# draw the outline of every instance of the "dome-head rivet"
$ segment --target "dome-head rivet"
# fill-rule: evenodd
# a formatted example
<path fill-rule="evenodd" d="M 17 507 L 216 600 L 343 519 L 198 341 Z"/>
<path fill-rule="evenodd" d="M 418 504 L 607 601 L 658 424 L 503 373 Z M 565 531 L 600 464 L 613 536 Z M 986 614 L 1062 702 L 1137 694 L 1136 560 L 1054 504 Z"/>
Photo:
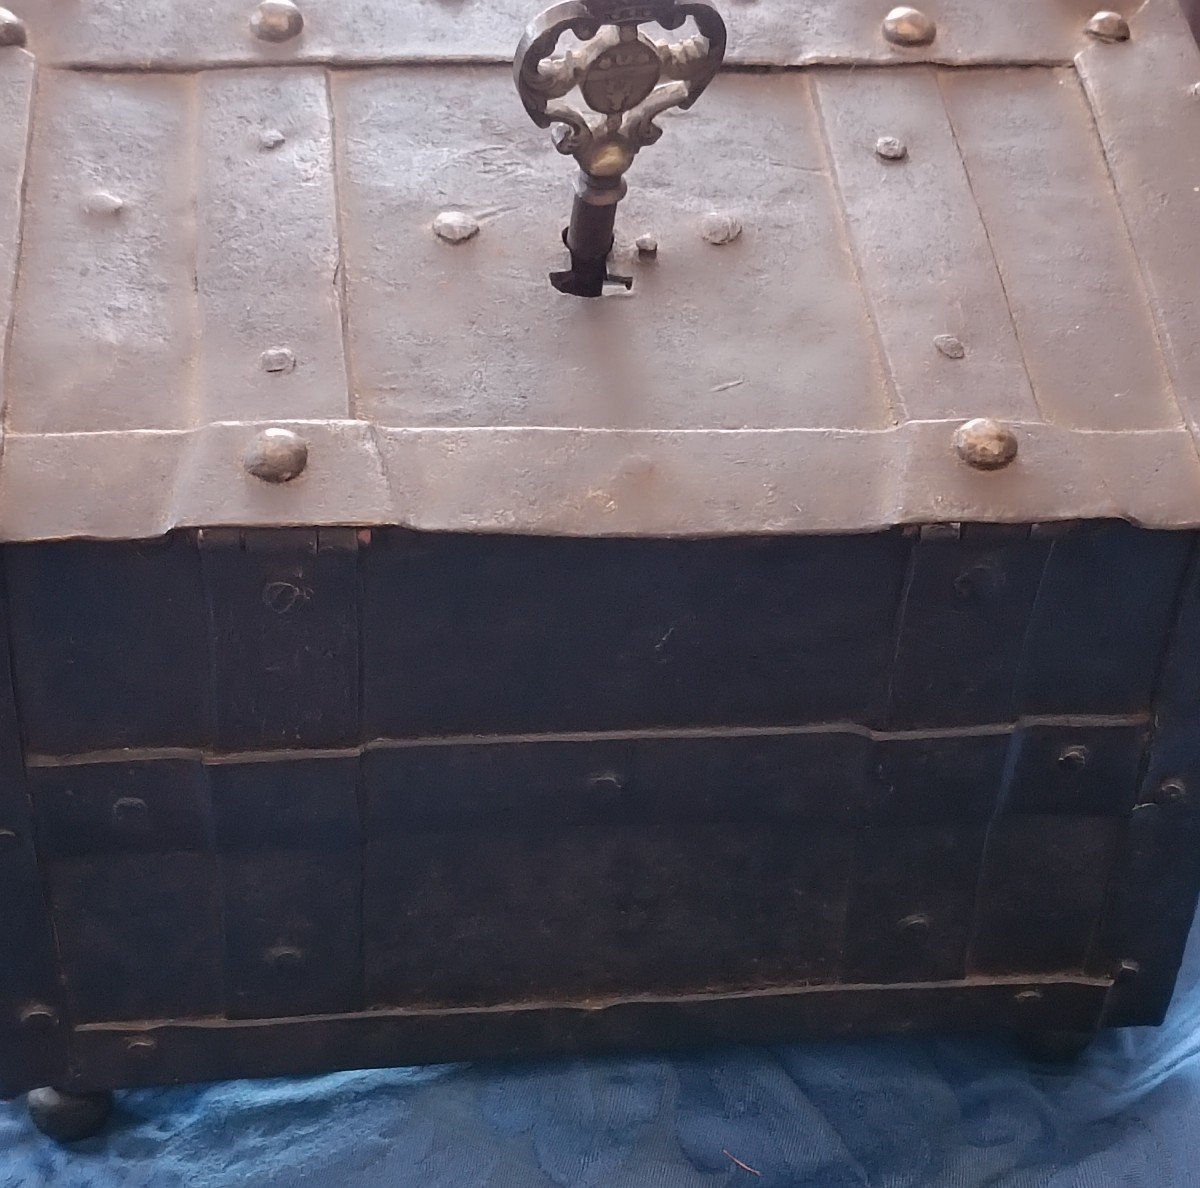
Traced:
<path fill-rule="evenodd" d="M 936 35 L 936 23 L 923 12 L 913 7 L 901 6 L 892 9 L 885 18 L 882 25 L 883 36 L 890 43 L 900 46 L 924 46 L 932 43 Z"/>
<path fill-rule="evenodd" d="M 452 244 L 464 242 L 476 236 L 480 229 L 478 220 L 466 212 L 455 210 L 449 210 L 438 213 L 433 223 L 433 230 L 439 239 Z"/>
<path fill-rule="evenodd" d="M 298 7 L 289 0 L 261 0 L 251 15 L 249 23 L 252 34 L 261 41 L 279 43 L 290 40 L 299 35 L 304 27 L 303 16 Z"/>
<path fill-rule="evenodd" d="M 1086 33 L 1097 40 L 1114 43 L 1130 40 L 1130 27 L 1125 17 L 1116 12 L 1104 10 L 1096 13 L 1085 25 Z"/>
<path fill-rule="evenodd" d="M 140 797 L 124 796 L 115 800 L 111 809 L 111 815 L 113 820 L 117 825 L 129 828 L 144 827 L 148 824 L 148 807 L 146 801 Z"/>
<path fill-rule="evenodd" d="M 129 1055 L 138 1058 L 147 1058 L 157 1050 L 158 1045 L 156 1039 L 148 1035 L 134 1035 L 125 1040 L 125 1049 Z"/>
<path fill-rule="evenodd" d="M 588 778 L 588 786 L 594 792 L 605 794 L 617 794 L 623 790 L 625 782 L 622 776 L 618 772 L 607 771 L 593 774 Z"/>
<path fill-rule="evenodd" d="M 954 448 L 959 458 L 974 469 L 989 471 L 1005 468 L 1016 458 L 1018 450 L 1018 439 L 1009 427 L 989 418 L 977 418 L 967 422 L 958 428 L 954 435 Z"/>
<path fill-rule="evenodd" d="M 58 1011 L 48 1005 L 35 1002 L 25 1007 L 21 1012 L 19 1018 L 20 1022 L 24 1027 L 37 1031 L 47 1031 L 57 1026 L 59 1019 Z"/>
<path fill-rule="evenodd" d="M 100 216 L 111 216 L 119 214 L 124 209 L 124 202 L 121 197 L 107 190 L 96 190 L 89 194 L 84 201 L 84 209 L 88 214 Z"/>
<path fill-rule="evenodd" d="M 298 971 L 304 966 L 306 959 L 303 949 L 293 945 L 279 944 L 267 949 L 264 954 L 264 958 L 268 965 L 277 971 L 283 973 Z"/>
<path fill-rule="evenodd" d="M 882 136 L 876 141 L 875 148 L 876 156 L 885 161 L 904 161 L 908 155 L 908 150 L 906 144 L 898 138 L 890 136 Z"/>
<path fill-rule="evenodd" d="M 1165 804 L 1172 805 L 1185 803 L 1188 797 L 1188 790 L 1183 780 L 1177 777 L 1172 777 L 1162 781 L 1156 789 L 1153 802 L 1161 805 Z"/>
<path fill-rule="evenodd" d="M 308 448 L 306 442 L 296 433 L 288 429 L 273 427 L 260 431 L 245 452 L 243 462 L 245 470 L 250 474 L 264 481 L 274 483 L 284 483 L 293 479 L 303 472 L 308 462 Z"/>
<path fill-rule="evenodd" d="M 26 29 L 23 21 L 15 14 L 7 9 L 0 8 L 0 47 L 22 47 L 26 45 L 27 38 Z"/>
<path fill-rule="evenodd" d="M 1071 744 L 1062 748 L 1058 754 L 1056 762 L 1059 768 L 1065 772 L 1077 772 L 1083 770 L 1088 764 L 1090 757 L 1087 746 L 1079 744 Z"/>
<path fill-rule="evenodd" d="M 954 360 L 960 360 L 964 358 L 966 353 L 965 346 L 957 336 L 947 334 L 935 336 L 933 343 L 938 352 L 946 358 Z"/>
<path fill-rule="evenodd" d="M 260 364 L 263 370 L 271 374 L 289 373 L 295 369 L 296 363 L 294 352 L 285 347 L 267 349 L 260 355 Z"/>
<path fill-rule="evenodd" d="M 710 212 L 701 219 L 701 234 L 703 239 L 710 244 L 719 246 L 733 242 L 741 235 L 742 227 L 736 216 L 726 212 Z"/>

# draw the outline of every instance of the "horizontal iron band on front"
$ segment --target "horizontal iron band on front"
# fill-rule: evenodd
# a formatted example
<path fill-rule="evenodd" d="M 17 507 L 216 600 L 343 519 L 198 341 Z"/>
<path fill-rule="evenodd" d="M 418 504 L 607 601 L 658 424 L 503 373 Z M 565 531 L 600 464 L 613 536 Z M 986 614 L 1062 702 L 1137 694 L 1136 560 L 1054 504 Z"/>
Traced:
<path fill-rule="evenodd" d="M 145 539 L 182 527 L 310 525 L 401 526 L 430 531 L 586 536 L 670 537 L 875 531 L 898 525 L 970 521 L 1017 523 L 1073 519 L 1122 519 L 1149 527 L 1200 527 L 1200 461 L 1188 429 L 1100 431 L 1014 423 L 1021 453 L 1009 468 L 992 474 L 971 470 L 954 453 L 953 436 L 961 421 L 912 421 L 890 429 L 635 430 L 546 428 L 388 428 L 356 420 L 218 422 L 199 429 L 5 435 L 0 481 L 0 539 L 14 541 L 73 538 Z M 265 424 L 290 428 L 308 443 L 308 465 L 290 483 L 266 484 L 244 472 L 242 455 Z"/>
<path fill-rule="evenodd" d="M 834 722 L 786 726 L 713 728 L 709 727 L 490 735 L 483 734 L 374 739 L 360 746 L 337 748 L 270 749 L 230 752 L 181 747 L 167 748 L 121 748 L 68 755 L 31 753 L 23 759 L 27 768 L 50 768 L 100 764 L 181 760 L 213 765 L 358 758 L 369 752 L 409 748 L 495 746 L 536 744 L 679 740 L 731 740 L 816 735 L 855 735 L 873 741 L 931 740 L 1009 735 L 1028 727 L 1075 729 L 1142 726 L 1149 723 L 1149 714 L 1124 715 L 1028 715 L 1009 722 L 930 729 L 882 730 L 851 722 Z"/>
<path fill-rule="evenodd" d="M 547 1053 L 651 1046 L 665 1048 L 731 1041 L 753 1042 L 898 1030 L 1052 1027 L 1090 1031 L 1100 1024 L 1113 981 L 1108 978 L 1063 975 L 1037 978 L 975 978 L 952 982 L 881 985 L 810 985 L 751 992 L 448 1009 L 419 1008 L 300 1018 L 229 1021 L 221 1019 L 83 1025 L 71 1032 L 72 1075 L 89 1088 L 170 1083 L 185 1074 L 188 1080 L 213 1080 L 242 1075 L 251 1061 L 260 1076 L 293 1075 L 331 1070 L 506 1057 L 531 1057 Z"/>

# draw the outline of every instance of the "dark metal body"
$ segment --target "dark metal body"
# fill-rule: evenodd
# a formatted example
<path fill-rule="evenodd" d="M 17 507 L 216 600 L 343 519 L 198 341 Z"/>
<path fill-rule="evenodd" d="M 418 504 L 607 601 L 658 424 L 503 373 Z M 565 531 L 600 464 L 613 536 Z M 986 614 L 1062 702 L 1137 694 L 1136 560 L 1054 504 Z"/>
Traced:
<path fill-rule="evenodd" d="M 3 551 L 9 671 L 3 704 L 4 950 L 0 1072 L 8 1094 L 45 1084 L 80 1089 L 475 1057 L 930 1027 L 1077 1031 L 1160 1020 L 1168 1001 L 1200 879 L 1200 827 L 1191 790 L 1200 779 L 1200 744 L 1192 727 L 1200 670 L 1200 588 L 1192 534 L 1100 524 L 698 541 L 576 540 L 328 530 L 203 531 L 149 541 L 12 544 Z"/>

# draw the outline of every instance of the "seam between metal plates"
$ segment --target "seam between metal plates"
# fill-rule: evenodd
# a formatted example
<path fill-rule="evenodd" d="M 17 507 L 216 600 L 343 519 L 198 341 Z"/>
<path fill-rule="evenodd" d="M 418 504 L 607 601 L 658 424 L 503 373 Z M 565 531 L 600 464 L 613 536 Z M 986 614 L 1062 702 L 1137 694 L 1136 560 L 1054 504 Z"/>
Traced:
<path fill-rule="evenodd" d="M 522 424 L 463 425 L 450 423 L 384 425 L 372 420 L 333 418 L 322 419 L 277 417 L 246 420 L 216 420 L 191 427 L 48 431 L 15 431 L 8 434 L 13 440 L 52 441 L 98 439 L 187 437 L 213 429 L 257 428 L 268 425 L 362 428 L 374 432 L 410 435 L 555 434 L 585 437 L 611 437 L 644 436 L 667 437 L 698 436 L 729 438 L 757 435 L 835 435 L 843 437 L 885 436 L 912 427 L 935 426 L 958 427 L 964 417 L 954 417 L 905 420 L 897 424 L 866 428 L 838 425 L 738 427 L 625 427 Z M 1054 421 L 1034 421 L 1017 418 L 1005 422 L 1020 429 L 1042 429 L 1066 435 L 1117 438 L 1164 436 L 1189 431 L 1182 421 L 1173 426 L 1114 429 L 1057 425 Z"/>
<path fill-rule="evenodd" d="M 329 127 L 334 210 L 334 231 L 337 241 L 337 263 L 335 269 L 335 286 L 337 297 L 342 349 L 342 364 L 346 387 L 346 407 L 350 418 L 360 419 L 358 392 L 351 344 L 346 249 L 344 196 L 343 196 L 341 152 L 339 145 L 339 131 L 333 93 L 332 72 L 327 69 L 323 73 L 324 91 Z"/>
<path fill-rule="evenodd" d="M 201 91 L 198 76 L 185 79 L 184 105 L 187 133 L 191 150 L 188 158 L 190 194 L 188 204 L 189 219 L 185 231 L 189 239 L 190 272 L 191 286 L 187 301 L 193 348 L 189 353 L 187 372 L 187 408 L 190 426 L 194 428 L 203 422 L 206 394 L 201 362 L 201 344 L 205 335 L 204 317 L 200 299 L 200 199 L 203 168 L 202 154 Z M 172 490 L 171 506 L 175 506 L 176 491 Z M 176 484 L 181 475 L 177 471 Z"/>
<path fill-rule="evenodd" d="M 817 127 L 818 137 L 826 174 L 833 196 L 837 217 L 839 235 L 853 272 L 853 280 L 861 299 L 864 313 L 870 328 L 873 362 L 883 381 L 884 392 L 888 402 L 888 418 L 893 426 L 907 420 L 907 411 L 896 387 L 893 368 L 881 333 L 873 296 L 865 283 L 858 250 L 852 230 L 844 194 L 831 149 L 819 86 L 809 82 L 806 89 Z"/>
<path fill-rule="evenodd" d="M 9 418 L 12 345 L 14 337 L 22 262 L 27 199 L 39 77 L 39 68 L 35 59 L 31 55 L 29 94 L 27 108 L 24 151 L 18 190 L 18 206 L 13 249 L 13 273 L 10 292 L 10 309 L 2 346 L 2 374 L 0 378 L 0 462 L 2 462 Z"/>
<path fill-rule="evenodd" d="M 1006 279 L 981 205 L 978 200 L 975 184 L 959 139 L 957 128 L 946 97 L 940 70 L 935 70 L 934 75 L 940 101 L 952 139 L 985 240 L 995 273 L 1000 285 L 1011 329 L 1021 360 L 1021 364 L 1035 407 L 1043 422 L 1048 420 L 1046 412 L 1042 407 L 1038 391 L 1029 368 L 1028 360 L 1014 313 Z"/>
<path fill-rule="evenodd" d="M 358 1024 L 426 1016 L 485 1016 L 520 1012 L 567 1011 L 589 1012 L 627 1005 L 654 1004 L 708 1004 L 751 999 L 774 999 L 794 997 L 822 997 L 859 992 L 892 992 L 1034 987 L 1071 987 L 1106 990 L 1112 986 L 1113 978 L 1061 972 L 1056 975 L 969 975 L 961 979 L 923 982 L 835 983 L 800 984 L 726 991 L 715 993 L 649 994 L 558 1000 L 523 1001 L 481 1005 L 449 1006 L 430 1005 L 376 1008 L 362 1011 L 307 1015 L 283 1018 L 231 1019 L 215 1015 L 181 1019 L 168 1018 L 79 1024 L 74 1030 L 82 1034 L 121 1034 L 153 1028 L 178 1029 L 189 1031 L 251 1029 L 343 1021 Z"/>
<path fill-rule="evenodd" d="M 1200 455 L 1200 426 L 1180 399 L 1170 361 L 1171 353 L 1168 348 L 1149 276 L 1146 272 L 1146 267 L 1133 236 L 1126 210 L 1125 204 L 1099 124 L 1097 113 L 1085 75 L 1079 64 L 1087 59 L 1088 51 L 1082 51 L 1077 57 L 1072 73 L 1079 90 L 1104 167 L 1106 178 L 1124 229 L 1126 242 L 1136 263 L 1142 301 L 1148 311 L 1157 354 L 1157 362 L 1179 415 L 1179 423 L 1188 428 L 1199 457 Z"/>
<path fill-rule="evenodd" d="M 71 59 L 47 62 L 46 67 L 78 73 L 118 74 L 172 74 L 224 70 L 284 69 L 298 67 L 323 67 L 329 70 L 367 70 L 392 67 L 428 69 L 467 67 L 512 67 L 512 57 L 501 55 L 435 55 L 415 53 L 347 58 L 329 54 L 300 55 L 291 59 L 209 58 L 183 62 L 169 60 L 117 61 Z M 751 58 L 726 60 L 721 73 L 779 73 L 826 68 L 878 67 L 892 69 L 933 66 L 965 70 L 1004 68 L 1032 69 L 1071 67 L 1072 58 L 1030 56 L 1025 58 L 981 57 L 966 61 L 948 56 L 926 56 L 919 59 L 899 59 L 857 54 L 823 55 L 780 62 Z"/>
<path fill-rule="evenodd" d="M 60 1026 L 67 1030 L 63 1042 L 66 1072 L 74 1072 L 73 1031 L 76 1025 L 72 1019 L 72 1004 L 62 980 L 63 954 L 56 914 L 52 911 L 49 867 L 39 851 L 36 815 L 27 772 L 29 766 L 28 753 L 15 668 L 14 636 L 7 568 L 8 555 L 0 557 L 0 605 L 3 609 L 3 622 L 0 626 L 3 637 L 7 663 L 3 678 L 7 683 L 11 701 L 18 753 L 13 760 L 21 766 L 19 795 L 25 800 L 27 827 L 30 831 L 34 855 L 34 870 L 32 881 L 44 915 L 49 936 L 49 945 L 54 963 L 52 1005 L 60 1014 Z"/>
<path fill-rule="evenodd" d="M 851 722 L 831 722 L 795 726 L 650 728 L 591 732 L 549 732 L 482 735 L 476 734 L 377 738 L 345 747 L 217 752 L 201 747 L 123 748 L 64 755 L 33 753 L 26 755 L 27 766 L 41 768 L 178 759 L 197 761 L 209 765 L 330 759 L 354 759 L 375 751 L 416 748 L 571 743 L 598 744 L 611 742 L 685 740 L 718 741 L 839 734 L 850 734 L 878 742 L 1008 736 L 1026 728 L 1059 727 L 1078 729 L 1093 727 L 1121 728 L 1148 724 L 1148 713 L 1125 715 L 1030 715 L 1008 722 L 930 729 L 882 730 Z"/>
<path fill-rule="evenodd" d="M 1115 962 L 1122 960 L 1125 954 L 1115 951 L 1124 945 L 1116 945 L 1113 952 L 1104 954 L 1104 942 L 1121 939 L 1112 936 L 1110 930 L 1113 912 L 1119 905 L 1122 894 L 1128 894 L 1133 883 L 1129 876 L 1135 871 L 1135 849 L 1133 833 L 1133 813 L 1140 807 L 1154 760 L 1155 734 L 1158 728 L 1157 711 L 1162 695 L 1162 687 L 1180 632 L 1180 625 L 1186 601 L 1195 592 L 1197 575 L 1200 570 L 1200 536 L 1194 533 L 1173 599 L 1169 626 L 1156 664 L 1152 683 L 1147 725 L 1151 727 L 1151 734 L 1145 740 L 1140 754 L 1136 778 L 1136 798 L 1124 835 L 1118 840 L 1116 852 L 1113 857 L 1101 908 L 1096 918 L 1085 956 L 1084 968 L 1091 968 L 1100 957 L 1107 955 Z"/>

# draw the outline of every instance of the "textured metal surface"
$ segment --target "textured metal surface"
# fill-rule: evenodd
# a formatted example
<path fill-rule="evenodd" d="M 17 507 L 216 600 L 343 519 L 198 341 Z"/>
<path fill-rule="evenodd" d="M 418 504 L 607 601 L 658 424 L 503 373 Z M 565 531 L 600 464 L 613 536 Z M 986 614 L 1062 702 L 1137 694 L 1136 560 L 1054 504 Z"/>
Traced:
<path fill-rule="evenodd" d="M 164 0 L 68 7 L 55 0 L 25 0 L 31 47 L 49 62 L 110 66 L 163 66 L 175 69 L 202 64 L 308 61 L 358 62 L 475 59 L 508 61 L 532 7 L 527 0 L 469 0 L 458 4 L 439 0 L 407 0 L 403 3 L 346 4 L 341 0 L 303 0 L 304 33 L 279 45 L 256 40 L 248 28 L 254 0 L 217 0 L 199 10 L 188 0 Z M 728 5 L 731 60 L 748 64 L 793 64 L 834 61 L 904 62 L 909 60 L 1046 62 L 1067 60 L 1086 41 L 1085 24 L 1095 11 L 1095 0 L 1014 0 L 1010 3 L 980 3 L 976 0 L 943 0 L 923 7 L 938 21 L 937 39 L 930 46 L 894 46 L 885 40 L 880 26 L 889 6 L 876 0 L 813 0 L 799 8 L 785 0 Z M 1138 7 L 1133 0 L 1123 0 L 1114 7 L 1127 13 Z"/>
<path fill-rule="evenodd" d="M 847 223 L 868 293 L 878 294 L 873 310 L 903 416 L 915 420 L 951 417 L 967 411 L 967 399 L 981 415 L 1036 419 L 1037 410 L 988 238 L 947 117 L 936 71 L 918 68 L 904 71 L 829 71 L 816 74 L 816 87 L 833 164 L 846 206 Z M 875 134 L 897 136 L 907 147 L 906 161 L 893 166 L 874 159 L 865 149 Z M 960 337 L 966 348 L 961 361 L 945 357 L 935 349 L 935 335 L 950 333 Z"/>
<path fill-rule="evenodd" d="M 241 457 L 262 423 L 212 425 L 191 433 L 7 435 L 0 473 L 0 534 L 16 541 L 88 535 L 119 539 L 154 536 L 181 525 L 402 524 L 418 529 L 584 536 L 675 536 L 864 531 L 900 524 L 992 520 L 1017 523 L 1061 519 L 1125 518 L 1155 526 L 1200 525 L 1200 473 L 1193 439 L 1186 429 L 1117 433 L 1065 430 L 1037 423 L 1013 425 L 1021 441 L 1021 460 L 997 475 L 971 471 L 953 451 L 956 422 L 913 422 L 889 431 L 789 430 L 690 432 L 555 429 L 543 427 L 510 430 L 384 429 L 357 422 L 294 423 L 309 444 L 309 464 L 301 478 L 279 486 L 246 475 Z M 103 484 L 63 483 L 63 474 L 103 476 Z"/>
<path fill-rule="evenodd" d="M 33 752 L 72 754 L 109 747 L 176 746 L 194 744 L 206 735 L 211 721 L 211 682 L 194 678 L 208 670 L 210 653 L 205 631 L 206 609 L 199 554 L 191 541 L 175 537 L 145 545 L 72 542 L 57 549 L 13 548 L 4 555 L 12 618 L 13 657 L 26 744 Z"/>
<path fill-rule="evenodd" d="M 1037 401 L 1044 417 L 1057 424 L 1108 430 L 1166 428 L 1181 420 L 1160 354 L 1135 255 L 1130 244 L 1087 103 L 1073 72 L 1006 70 L 942 75 L 947 108 L 1001 273 Z"/>
<path fill-rule="evenodd" d="M 634 291 L 584 305 L 551 292 L 544 273 L 562 263 L 560 161 L 527 127 L 504 66 L 513 37 L 502 5 L 303 6 L 195 5 L 41 7 L 30 19 L 30 50 L 0 50 L 0 162 L 12 165 L 0 204 L 0 292 L 15 294 L 6 341 L 0 539 L 169 536 L 147 541 L 8 544 L 3 560 L 14 680 L 0 717 L 9 766 L 0 808 L 0 875 L 13 902 L 3 939 L 19 952 L 0 980 L 5 1087 L 71 1076 L 81 1087 L 413 1060 L 942 1024 L 1076 1029 L 1161 1017 L 1197 891 L 1195 578 L 1190 534 L 1035 522 L 1117 517 L 1169 528 L 1200 523 L 1188 138 L 1200 60 L 1169 0 L 1132 10 L 1130 41 L 1095 40 L 1075 4 L 933 4 L 930 46 L 886 42 L 882 6 L 760 3 L 730 13 L 740 61 L 823 62 L 804 72 L 729 72 L 647 157 L 618 222 L 617 261 L 635 275 Z M 496 64 L 413 63 L 446 47 Z"/>
<path fill-rule="evenodd" d="M 12 328 L 13 304 L 19 257 L 22 208 L 22 191 L 25 179 L 31 108 L 33 99 L 34 59 L 29 55 L 14 48 L 0 53 L 0 176 L 3 180 L 0 190 L 0 334 L 0 364 L 4 362 L 6 344 Z M 0 367 L 0 409 L 6 403 L 6 381 Z"/>
<path fill-rule="evenodd" d="M 1023 714 L 1091 713 L 1117 714 L 1133 712 L 1151 703 L 1157 673 L 1170 639 L 1175 593 L 1183 580 L 1191 543 L 1186 534 L 1142 532 L 1121 524 L 1084 525 L 1053 540 L 1028 629 L 1028 639 L 1018 684 L 1018 705 Z M 1110 564 L 1119 555 L 1121 564 Z"/>
<path fill-rule="evenodd" d="M 1168 0 L 1155 0 L 1135 16 L 1148 36 L 1102 45 L 1078 30 L 1088 99 L 1071 69 L 821 68 L 799 75 L 723 75 L 695 111 L 665 116 L 672 132 L 644 161 L 619 219 L 616 261 L 635 276 L 634 291 L 587 304 L 561 300 L 545 277 L 561 260 L 561 159 L 529 127 L 501 67 L 292 68 L 116 73 L 42 69 L 25 203 L 0 484 L 0 537 L 148 537 L 178 526 L 397 524 L 433 530 L 642 536 L 851 531 L 943 521 L 1019 522 L 1114 517 L 1166 528 L 1200 524 L 1200 467 L 1192 434 L 1187 180 L 1157 129 L 1184 125 L 1192 103 L 1151 66 L 1159 55 L 1180 80 L 1200 59 Z M 1018 453 L 1002 471 L 975 470 L 955 433 L 976 416 L 1001 420 Z M 292 432 L 305 449 L 304 466 L 263 462 L 264 431 Z M 1159 107 L 1155 132 L 1139 136 L 1146 109 L 1130 88 L 1143 88 Z M 467 239 L 434 234 L 451 215 L 479 229 Z M 904 142 L 904 157 L 882 161 L 874 146 L 889 135 Z M 5 67 L 27 72 L 30 58 L 15 49 Z M 1168 217 L 1154 195 L 1172 178 Z M 939 10 L 937 47 L 955 22 Z"/>
<path fill-rule="evenodd" d="M 211 72 L 198 79 L 196 279 L 200 335 L 199 382 L 204 421 L 242 420 L 250 409 L 258 419 L 344 418 L 349 409 L 339 301 L 339 255 L 331 122 L 324 72 L 313 70 Z M 261 353 L 282 348 L 293 352 L 296 365 L 286 370 L 269 370 Z"/>
<path fill-rule="evenodd" d="M 322 746 L 351 745 L 380 738 L 744 727 L 852 722 L 893 729 L 997 724 L 1020 716 L 1144 714 L 1169 635 L 1173 598 L 1188 554 L 1189 536 L 1098 524 L 1052 539 L 1021 540 L 1021 529 L 966 530 L 965 540 L 925 540 L 895 532 L 875 536 L 673 542 L 442 536 L 376 530 L 354 557 L 343 534 L 285 533 L 268 549 L 269 533 L 234 534 L 201 550 L 186 535 L 149 545 L 66 542 L 12 547 L 5 555 L 24 737 L 33 754 L 68 755 L 121 748 Z"/>
<path fill-rule="evenodd" d="M 600 997 L 580 1004 L 538 1004 L 453 1010 L 423 1009 L 246 1022 L 207 1020 L 77 1028 L 73 1036 L 71 1082 L 93 1087 L 170 1083 L 180 1079 L 213 1080 L 241 1076 L 250 1065 L 263 1076 L 312 1074 L 337 1069 L 619 1050 L 650 1046 L 663 1049 L 732 1042 L 777 1042 L 798 1037 L 867 1034 L 881 1031 L 1015 1029 L 1054 1026 L 1089 1032 L 1100 1022 L 1112 980 L 1066 975 L 1054 977 L 901 984 L 787 987 L 754 993 L 640 998 L 612 1001 Z M 128 1042 L 133 1036 L 150 1036 L 157 1046 L 144 1054 L 131 1051 Z"/>
<path fill-rule="evenodd" d="M 210 621 L 207 632 L 212 656 L 213 704 L 216 708 L 214 739 L 219 750 L 236 751 L 272 747 L 327 747 L 353 744 L 358 736 L 357 544 L 353 529 L 319 531 L 244 534 L 231 530 L 205 531 L 201 536 L 201 551 Z"/>
<path fill-rule="evenodd" d="M 1132 19 L 1135 40 L 1126 45 L 1093 44 L 1078 56 L 1078 67 L 1118 192 L 1124 218 L 1158 324 L 1160 339 L 1174 385 L 1193 433 L 1200 429 L 1200 311 L 1193 298 L 1196 252 L 1189 239 L 1198 196 L 1192 163 L 1200 152 L 1200 131 L 1195 116 L 1199 100 L 1193 89 L 1200 76 L 1200 55 L 1189 37 L 1187 23 L 1172 0 L 1147 0 Z M 1119 59 L 1121 50 L 1135 47 L 1155 62 L 1153 84 L 1148 86 L 1146 73 Z"/>
<path fill-rule="evenodd" d="M 42 72 L 39 82 L 27 184 L 17 309 L 8 362 L 9 388 L 5 425 L 13 431 L 37 433 L 184 427 L 190 423 L 197 324 L 193 297 L 194 241 L 190 215 L 193 147 L 190 142 L 188 79 L 163 76 L 132 76 L 97 80 L 72 73 Z M 98 189 L 122 204 L 88 202 Z"/>
<path fill-rule="evenodd" d="M 1197 884 L 1192 750 L 1196 636 L 1192 537 L 1109 524 L 1063 528 L 968 524 L 873 535 L 661 541 L 426 535 L 394 530 L 209 530 L 146 543 L 61 542 L 7 546 L 5 583 L 16 647 L 13 683 L 34 822 L 20 824 L 20 797 L 0 825 L 0 862 L 25 857 L 11 894 L 35 910 L 9 973 L 10 1031 L 29 1037 L 1 1063 L 13 1091 L 46 1079 L 83 1088 L 441 1058 L 933 1026 L 1083 1029 L 1156 1019 L 1166 1005 Z M 6 820 L 36 844 L 50 915 L 39 906 L 30 851 L 6 842 Z"/>
<path fill-rule="evenodd" d="M 10 625 L 6 615 L 0 633 L 0 893 L 6 908 L 0 915 L 0 942 L 6 955 L 0 966 L 0 1090 L 5 1096 L 61 1077 L 66 1061 L 69 1022 L 65 1015 L 57 952 L 51 929 L 42 871 L 38 868 L 34 824 L 21 754 L 20 730 L 9 660 Z"/>
<path fill-rule="evenodd" d="M 918 543 L 911 555 L 900 616 L 890 693 L 890 723 L 897 728 L 978 721 L 981 713 L 992 720 L 1008 720 L 1015 711 L 1015 685 L 1025 652 L 1025 631 L 1042 576 L 1048 545 L 1018 538 L 1009 540 L 946 542 L 936 540 Z"/>
<path fill-rule="evenodd" d="M 1172 640 L 1154 691 L 1156 731 L 1111 889 L 1105 923 L 1097 939 L 1093 968 L 1124 966 L 1124 974 L 1109 1006 L 1108 1017 L 1113 1025 L 1158 1024 L 1166 1013 L 1183 949 L 1183 937 L 1195 913 L 1200 872 L 1200 748 L 1195 727 L 1195 707 L 1200 701 L 1200 667 L 1190 660 L 1200 648 L 1200 571 L 1194 553 L 1179 596 Z M 1157 920 L 1164 928 L 1147 929 L 1147 920 Z"/>
<path fill-rule="evenodd" d="M 354 1010 L 362 1007 L 360 911 L 362 868 L 356 761 L 346 758 L 316 758 L 281 764 L 257 762 L 231 763 L 209 768 L 223 903 L 222 962 L 225 973 L 225 1012 L 229 1018 L 264 1017 Z"/>
<path fill-rule="evenodd" d="M 669 134 L 638 161 L 636 184 L 621 205 L 623 234 L 657 226 L 661 245 L 654 265 L 637 266 L 633 296 L 612 295 L 596 310 L 552 292 L 544 274 L 560 258 L 564 179 L 561 160 L 512 99 L 510 82 L 498 72 L 448 68 L 426 73 L 417 87 L 410 71 L 335 75 L 333 89 L 337 126 L 356 130 L 341 142 L 348 311 L 359 415 L 384 425 L 565 425 L 612 429 L 730 429 L 841 424 L 881 427 L 889 420 L 867 320 L 849 254 L 836 235 L 835 200 L 805 77 L 773 79 L 773 105 L 764 109 L 757 77 L 721 77 L 692 111 L 662 117 Z M 466 210 L 494 213 L 477 238 L 452 251 L 428 233 L 429 224 L 448 195 Z M 747 231 L 719 253 L 700 238 L 700 218 L 713 207 L 739 210 Z M 785 362 L 767 344 L 796 336 L 802 326 L 805 346 Z M 735 295 L 714 279 L 733 267 L 754 284 Z M 749 190 L 742 174 L 764 158 L 774 163 Z M 630 244 L 620 241 L 612 263 L 623 268 Z M 432 104 L 444 113 L 434 126 L 421 116 Z M 738 167 L 713 171 L 717 159 Z"/>

